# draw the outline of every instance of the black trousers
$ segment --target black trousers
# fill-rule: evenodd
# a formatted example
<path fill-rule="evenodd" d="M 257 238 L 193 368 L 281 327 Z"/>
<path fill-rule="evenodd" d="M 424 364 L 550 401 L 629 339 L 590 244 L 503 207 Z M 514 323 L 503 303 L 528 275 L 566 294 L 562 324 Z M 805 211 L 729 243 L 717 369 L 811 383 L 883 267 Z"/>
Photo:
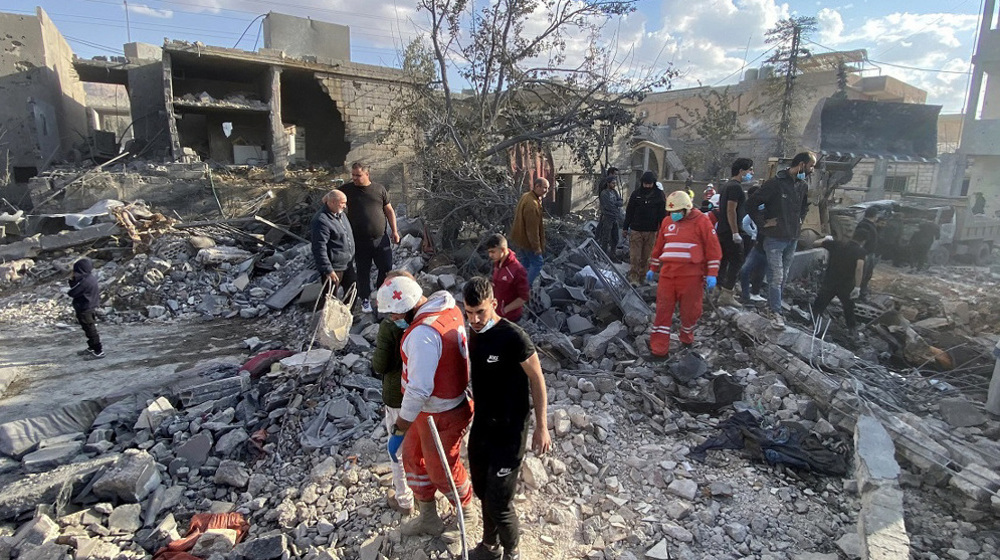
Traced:
<path fill-rule="evenodd" d="M 719 272 L 719 284 L 723 289 L 732 290 L 735 286 L 739 273 L 744 261 L 743 243 L 735 243 L 731 233 L 726 233 L 718 236 L 722 252 L 722 257 Z"/>
<path fill-rule="evenodd" d="M 879 259 L 877 254 L 873 253 L 868 253 L 865 258 L 862 279 L 860 287 L 861 299 L 866 298 L 869 293 L 869 283 L 873 275 L 874 269 Z"/>
<path fill-rule="evenodd" d="M 911 244 L 912 258 L 912 264 L 916 269 L 921 270 L 927 267 L 927 261 L 932 244 Z"/>
<path fill-rule="evenodd" d="M 488 419 L 474 418 L 468 443 L 469 470 L 474 492 L 482 503 L 483 519 L 483 537 L 482 542 L 490 546 L 502 545 L 507 552 L 517 548 L 519 541 L 519 522 L 513 503 L 520 469 L 525 450 L 528 427 L 527 419 L 521 423 L 493 422 Z"/>
<path fill-rule="evenodd" d="M 813 304 L 813 311 L 814 315 L 818 316 L 824 312 L 831 301 L 836 296 L 840 301 L 844 311 L 845 320 L 848 328 L 854 329 L 857 325 L 854 309 L 854 302 L 851 298 L 850 295 L 854 288 L 853 281 L 838 285 L 823 283 L 820 288 Z"/>
<path fill-rule="evenodd" d="M 83 330 L 87 338 L 89 349 L 96 353 L 101 353 L 103 349 L 100 337 L 97 331 L 95 315 L 93 310 L 83 312 L 77 311 L 76 314 L 77 319 Z"/>
<path fill-rule="evenodd" d="M 363 237 L 356 237 L 355 261 L 357 272 L 357 295 L 359 299 L 369 299 L 373 290 L 371 282 L 371 267 L 373 262 L 377 269 L 376 288 L 381 286 L 392 266 L 392 252 L 390 240 L 388 234 L 384 234 L 381 238 L 371 239 Z"/>

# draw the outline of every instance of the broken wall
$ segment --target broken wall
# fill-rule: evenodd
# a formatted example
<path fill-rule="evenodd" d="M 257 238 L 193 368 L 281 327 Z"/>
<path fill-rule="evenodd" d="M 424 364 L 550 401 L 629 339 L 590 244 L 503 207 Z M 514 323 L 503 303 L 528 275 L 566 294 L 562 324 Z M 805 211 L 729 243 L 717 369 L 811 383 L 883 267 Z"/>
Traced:
<path fill-rule="evenodd" d="M 72 65 L 73 53 L 68 44 L 44 11 L 39 7 L 35 16 L 0 13 L 0 28 L 5 32 L 0 38 L 0 126 L 6 130 L 4 141 L 10 151 L 10 166 L 37 168 L 51 158 L 63 158 L 87 133 L 86 98 L 83 87 Z"/>
<path fill-rule="evenodd" d="M 319 57 L 338 60 L 350 61 L 350 28 L 347 26 L 272 12 L 263 19 L 264 48 L 284 51 L 286 55 L 295 58 L 314 58 Z"/>
<path fill-rule="evenodd" d="M 317 73 L 316 77 L 325 93 L 335 102 L 344 121 L 345 141 L 350 147 L 344 162 L 348 166 L 355 161 L 364 161 L 371 165 L 372 180 L 384 184 L 393 195 L 395 202 L 407 202 L 409 197 L 408 189 L 412 184 L 412 178 L 418 176 L 414 167 L 416 132 L 415 124 L 401 121 L 402 108 L 413 95 L 404 73 L 398 70 L 350 63 L 338 67 L 344 74 Z"/>

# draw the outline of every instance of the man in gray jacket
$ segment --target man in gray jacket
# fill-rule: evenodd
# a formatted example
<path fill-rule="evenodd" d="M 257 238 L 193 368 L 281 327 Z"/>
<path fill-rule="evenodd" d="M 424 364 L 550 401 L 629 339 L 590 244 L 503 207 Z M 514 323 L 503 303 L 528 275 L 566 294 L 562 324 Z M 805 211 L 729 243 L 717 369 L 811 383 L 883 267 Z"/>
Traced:
<path fill-rule="evenodd" d="M 357 276 L 355 265 L 355 242 L 350 223 L 345 212 L 347 199 L 343 192 L 334 189 L 322 197 L 323 208 L 314 215 L 311 224 L 311 241 L 312 251 L 318 271 L 324 280 L 329 279 L 335 288 L 338 284 L 343 287 L 345 294 L 355 284 Z"/>

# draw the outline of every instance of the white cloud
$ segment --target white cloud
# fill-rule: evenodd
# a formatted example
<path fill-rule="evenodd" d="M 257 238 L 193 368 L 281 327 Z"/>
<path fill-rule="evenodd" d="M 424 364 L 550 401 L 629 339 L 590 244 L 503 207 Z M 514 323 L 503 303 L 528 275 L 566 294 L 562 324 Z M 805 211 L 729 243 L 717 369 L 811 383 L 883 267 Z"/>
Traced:
<path fill-rule="evenodd" d="M 139 15 L 162 19 L 169 19 L 174 17 L 174 11 L 167 9 L 159 9 L 153 8 L 147 5 L 139 4 L 128 5 L 129 12 Z"/>

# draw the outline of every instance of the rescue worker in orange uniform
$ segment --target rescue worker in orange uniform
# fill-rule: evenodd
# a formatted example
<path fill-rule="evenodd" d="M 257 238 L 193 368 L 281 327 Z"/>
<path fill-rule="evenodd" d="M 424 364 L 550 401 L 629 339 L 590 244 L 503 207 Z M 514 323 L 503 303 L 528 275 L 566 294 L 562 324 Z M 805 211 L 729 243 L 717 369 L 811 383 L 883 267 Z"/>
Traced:
<path fill-rule="evenodd" d="M 438 536 L 444 531 L 444 525 L 437 511 L 435 498 L 436 490 L 453 500 L 447 473 L 451 472 L 466 517 L 472 513 L 465 507 L 472 501 L 472 487 L 466 468 L 459 457 L 460 445 L 473 416 L 472 402 L 465 396 L 470 380 L 467 336 L 464 317 L 455 300 L 448 291 L 438 291 L 425 298 L 420 287 L 410 273 L 392 272 L 377 292 L 378 309 L 389 316 L 404 331 L 401 344 L 403 397 L 398 418 L 392 428 L 387 446 L 390 457 L 393 461 L 400 449 L 408 484 L 416 499 L 419 517 L 401 526 L 401 533 L 408 536 L 424 534 Z M 427 419 L 433 416 L 447 459 L 447 465 L 441 465 Z"/>
<path fill-rule="evenodd" d="M 680 305 L 681 328 L 679 339 L 686 349 L 693 345 L 695 325 L 702 314 L 703 288 L 713 289 L 716 285 L 722 252 L 714 228 L 708 216 L 693 207 L 691 198 L 684 191 L 675 191 L 668 196 L 666 207 L 668 215 L 662 221 L 658 231 L 646 278 L 649 283 L 655 274 L 659 274 L 654 322 L 650 339 L 651 354 L 657 358 L 665 358 L 669 351 L 672 322 L 675 306 Z"/>

